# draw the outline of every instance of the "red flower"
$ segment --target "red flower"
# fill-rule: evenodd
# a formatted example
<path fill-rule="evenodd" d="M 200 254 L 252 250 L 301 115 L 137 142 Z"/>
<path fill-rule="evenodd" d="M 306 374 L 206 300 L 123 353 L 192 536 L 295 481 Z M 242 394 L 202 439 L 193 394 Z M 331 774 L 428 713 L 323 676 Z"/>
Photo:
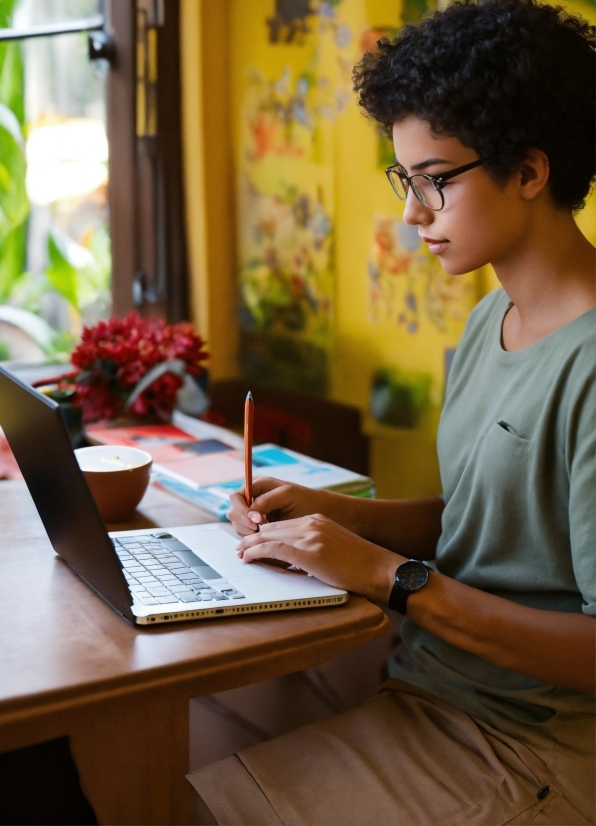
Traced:
<path fill-rule="evenodd" d="M 208 358 L 203 339 L 195 334 L 192 325 L 187 322 L 168 324 L 160 318 L 144 319 L 134 311 L 122 319 L 118 318 L 98 322 L 95 327 L 83 329 L 81 340 L 71 356 L 72 363 L 81 370 L 75 379 L 79 402 L 82 406 L 84 421 L 115 418 L 124 412 L 126 403 L 134 388 L 147 372 L 162 362 L 177 359 L 184 362 L 186 372 L 193 377 L 199 376 L 203 369 L 200 363 Z M 168 419 L 175 406 L 177 393 L 183 382 L 179 375 L 167 372 L 151 384 L 135 401 L 131 407 L 133 413 L 140 416 L 156 415 Z"/>

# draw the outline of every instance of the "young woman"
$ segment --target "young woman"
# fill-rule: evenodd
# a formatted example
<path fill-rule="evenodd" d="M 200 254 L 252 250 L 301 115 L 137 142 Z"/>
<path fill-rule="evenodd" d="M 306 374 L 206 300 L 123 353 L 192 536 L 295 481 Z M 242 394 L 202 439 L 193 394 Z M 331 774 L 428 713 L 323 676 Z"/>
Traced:
<path fill-rule="evenodd" d="M 247 563 L 267 557 L 294 564 L 327 582 L 367 596 L 407 615 L 401 630 L 407 654 L 391 664 L 392 677 L 378 697 L 361 708 L 250 749 L 194 775 L 191 781 L 220 823 L 361 824 L 594 824 L 594 721 L 596 577 L 596 291 L 594 250 L 578 229 L 572 215 L 583 206 L 594 174 L 594 28 L 556 8 L 530 0 L 463 0 L 381 43 L 355 68 L 355 88 L 365 112 L 392 130 L 396 163 L 387 173 L 398 197 L 405 200 L 404 222 L 413 225 L 449 274 L 461 274 L 491 263 L 502 285 L 473 310 L 453 362 L 437 440 L 444 495 L 440 498 L 399 501 L 365 501 L 265 479 L 255 481 L 255 503 L 248 509 L 241 493 L 233 496 L 229 517 L 243 538 L 237 552 Z"/>

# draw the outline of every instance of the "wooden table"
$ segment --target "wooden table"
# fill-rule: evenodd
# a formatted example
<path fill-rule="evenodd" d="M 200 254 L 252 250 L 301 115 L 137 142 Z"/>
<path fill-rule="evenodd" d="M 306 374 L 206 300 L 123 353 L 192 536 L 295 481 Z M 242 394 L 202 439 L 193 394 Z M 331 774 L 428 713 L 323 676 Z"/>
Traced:
<path fill-rule="evenodd" d="M 184 776 L 188 769 L 188 710 L 190 698 L 268 679 L 309 667 L 388 633 L 388 622 L 381 610 L 359 597 L 352 597 L 345 606 L 157 626 L 146 630 L 132 627 L 103 602 L 54 554 L 23 481 L 3 481 L 0 490 L 0 753 L 68 735 L 83 787 L 102 824 L 174 824 L 190 822 L 190 788 Z M 117 528 L 170 527 L 213 521 L 209 514 L 150 487 L 134 520 Z"/>

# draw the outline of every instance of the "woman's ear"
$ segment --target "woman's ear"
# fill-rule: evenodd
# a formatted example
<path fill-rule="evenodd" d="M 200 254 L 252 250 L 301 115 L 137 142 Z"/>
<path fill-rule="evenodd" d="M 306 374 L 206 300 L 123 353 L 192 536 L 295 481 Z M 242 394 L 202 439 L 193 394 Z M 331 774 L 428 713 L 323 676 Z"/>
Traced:
<path fill-rule="evenodd" d="M 549 180 L 550 166 L 548 157 L 543 151 L 536 149 L 530 149 L 519 171 L 520 176 L 519 183 L 521 197 L 526 200 L 532 200 L 538 196 L 546 186 Z"/>

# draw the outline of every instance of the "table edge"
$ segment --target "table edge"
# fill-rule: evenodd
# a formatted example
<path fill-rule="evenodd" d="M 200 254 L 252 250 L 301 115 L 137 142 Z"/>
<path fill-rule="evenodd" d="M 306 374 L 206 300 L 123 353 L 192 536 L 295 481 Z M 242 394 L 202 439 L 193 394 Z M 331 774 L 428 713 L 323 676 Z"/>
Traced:
<path fill-rule="evenodd" d="M 250 658 L 250 667 L 260 675 L 255 679 L 246 680 L 241 676 L 247 665 L 245 660 L 242 665 L 225 661 L 226 654 L 209 656 L 207 665 L 191 659 L 108 678 L 7 699 L 0 702 L 0 726 L 21 722 L 37 717 L 121 698 L 127 695 L 178 686 L 182 690 L 187 685 L 189 698 L 268 679 L 301 670 L 386 635 L 390 625 L 386 614 L 377 606 L 360 597 L 351 595 L 350 601 L 354 599 L 371 610 L 337 633 L 321 636 L 318 628 L 297 636 L 293 644 L 286 646 L 282 654 L 270 655 L 276 644 L 273 640 L 256 651 Z M 300 664 L 300 657 L 307 654 L 308 663 Z M 313 656 L 313 650 L 320 649 L 320 660 Z M 326 650 L 330 645 L 335 649 L 330 656 Z M 339 606 L 334 610 L 343 610 Z"/>

